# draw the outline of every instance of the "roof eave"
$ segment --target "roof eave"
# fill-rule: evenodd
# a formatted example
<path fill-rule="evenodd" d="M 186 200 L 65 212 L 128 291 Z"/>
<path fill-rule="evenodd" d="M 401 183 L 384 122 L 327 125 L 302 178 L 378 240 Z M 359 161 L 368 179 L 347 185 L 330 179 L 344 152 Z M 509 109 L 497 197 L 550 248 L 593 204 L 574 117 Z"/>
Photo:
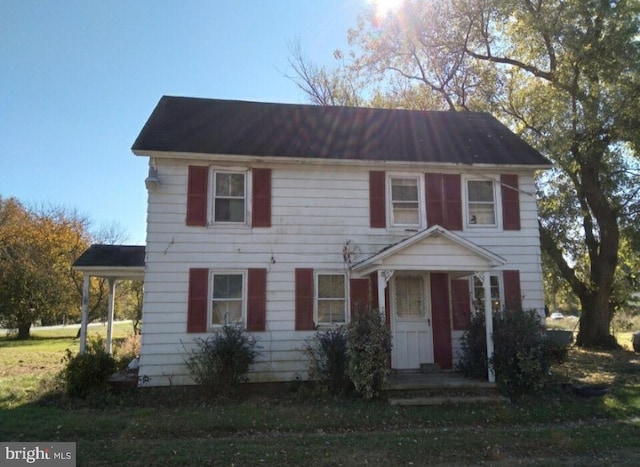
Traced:
<path fill-rule="evenodd" d="M 306 164 L 326 165 L 331 164 L 341 166 L 369 166 L 373 163 L 383 165 L 406 167 L 418 166 L 423 167 L 469 167 L 493 169 L 498 168 L 510 170 L 525 170 L 530 171 L 547 170 L 551 168 L 553 164 L 514 164 L 480 163 L 473 164 L 465 163 L 419 161 L 405 161 L 349 158 L 341 159 L 307 156 L 270 156 L 204 153 L 188 152 L 180 152 L 136 149 L 132 149 L 133 154 L 140 157 L 147 157 L 159 159 L 187 160 L 213 162 L 271 163 Z"/>

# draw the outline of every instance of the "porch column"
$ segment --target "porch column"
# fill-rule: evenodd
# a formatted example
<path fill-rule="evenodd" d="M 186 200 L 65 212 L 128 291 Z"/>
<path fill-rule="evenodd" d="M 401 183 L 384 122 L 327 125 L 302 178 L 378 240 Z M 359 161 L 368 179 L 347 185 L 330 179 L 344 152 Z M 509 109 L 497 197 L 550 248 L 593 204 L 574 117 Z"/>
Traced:
<path fill-rule="evenodd" d="M 378 297 L 379 312 L 382 317 L 385 318 L 386 314 L 385 287 L 386 288 L 388 283 L 392 276 L 394 271 L 390 270 L 377 270 L 377 279 L 378 285 L 377 289 Z"/>
<path fill-rule="evenodd" d="M 82 304 L 81 318 L 80 339 L 80 346 L 79 353 L 84 354 L 86 350 L 87 331 L 88 319 L 89 294 L 90 292 L 90 275 L 85 272 L 84 274 Z"/>
<path fill-rule="evenodd" d="M 106 339 L 105 348 L 107 353 L 110 354 L 112 353 L 112 335 L 113 327 L 114 311 L 115 293 L 115 289 L 116 279 L 112 277 L 108 279 L 109 289 L 108 314 L 107 334 Z"/>
<path fill-rule="evenodd" d="M 485 321 L 486 325 L 485 328 L 486 332 L 487 358 L 489 359 L 493 356 L 494 352 L 493 331 L 492 310 L 490 274 L 488 271 L 483 272 L 483 283 L 485 303 Z M 488 360 L 488 382 L 495 383 L 495 370 Z"/>

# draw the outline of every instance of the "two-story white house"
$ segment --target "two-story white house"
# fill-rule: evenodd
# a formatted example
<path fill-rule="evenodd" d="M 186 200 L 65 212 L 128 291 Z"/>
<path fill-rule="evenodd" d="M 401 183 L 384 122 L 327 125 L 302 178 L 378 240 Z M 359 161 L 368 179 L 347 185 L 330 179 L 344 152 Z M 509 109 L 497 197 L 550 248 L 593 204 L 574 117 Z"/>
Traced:
<path fill-rule="evenodd" d="M 252 382 L 282 382 L 307 377 L 307 362 L 302 352 L 304 342 L 318 329 L 348 323 L 355 307 L 363 305 L 383 313 L 393 336 L 391 369 L 411 370 L 432 362 L 447 370 L 455 364 L 460 339 L 474 307 L 486 311 L 514 305 L 543 312 L 543 291 L 534 174 L 550 167 L 550 162 L 487 113 L 437 112 L 279 104 L 163 96 L 131 148 L 136 155 L 150 158 L 142 343 L 139 374 L 145 385 L 190 384 L 184 361 L 195 337 L 205 338 L 226 323 L 239 323 L 258 339 L 262 354 L 249 376 Z"/>

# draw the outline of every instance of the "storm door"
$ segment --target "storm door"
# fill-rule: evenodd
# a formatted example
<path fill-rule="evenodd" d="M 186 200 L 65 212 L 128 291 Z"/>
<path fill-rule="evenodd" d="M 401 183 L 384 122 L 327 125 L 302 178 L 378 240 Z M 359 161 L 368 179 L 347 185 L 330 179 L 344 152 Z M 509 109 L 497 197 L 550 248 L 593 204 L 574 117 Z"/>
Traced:
<path fill-rule="evenodd" d="M 415 370 L 419 369 L 421 364 L 433 363 L 433 347 L 431 323 L 431 314 L 429 294 L 429 276 L 425 273 L 396 273 L 392 281 L 391 289 L 393 341 L 392 354 L 392 369 Z"/>

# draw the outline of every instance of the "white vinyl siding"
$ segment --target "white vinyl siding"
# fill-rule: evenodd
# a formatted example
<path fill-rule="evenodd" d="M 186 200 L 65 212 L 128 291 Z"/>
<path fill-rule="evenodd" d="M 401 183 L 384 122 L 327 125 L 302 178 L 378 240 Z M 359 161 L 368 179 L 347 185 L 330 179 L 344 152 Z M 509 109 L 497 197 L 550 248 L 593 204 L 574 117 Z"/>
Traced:
<path fill-rule="evenodd" d="M 147 376 L 148 385 L 186 384 L 192 382 L 184 365 L 184 354 L 192 347 L 194 337 L 206 337 L 206 334 L 186 334 L 186 305 L 188 294 L 188 272 L 190 268 L 205 268 L 216 272 L 231 273 L 256 268 L 267 268 L 266 330 L 256 334 L 262 353 L 248 375 L 251 382 L 291 381 L 307 375 L 307 360 L 301 351 L 305 341 L 315 333 L 295 331 L 295 289 L 294 272 L 296 268 L 312 268 L 317 271 L 335 273 L 347 271 L 350 266 L 414 234 L 403 229 L 371 229 L 369 215 L 369 170 L 384 170 L 390 176 L 423 178 L 419 174 L 434 168 L 416 167 L 411 175 L 406 167 L 388 164 L 374 165 L 295 164 L 284 161 L 271 164 L 272 172 L 272 227 L 268 229 L 249 229 L 246 224 L 225 223 L 223 228 L 195 229 L 185 225 L 186 209 L 187 165 L 202 164 L 202 159 L 182 160 L 157 157 L 156 162 L 162 185 L 148 196 L 144 318 L 140 375 Z M 519 176 L 522 230 L 504 233 L 498 229 L 467 229 L 459 234 L 504 258 L 510 266 L 517 263 L 520 273 L 524 309 L 544 309 L 535 197 L 523 193 L 535 193 L 533 171 L 521 170 Z M 427 270 L 432 266 L 419 262 L 419 252 L 441 255 L 437 267 L 456 269 L 464 258 L 454 249 L 449 248 L 443 238 L 433 238 L 430 245 L 414 249 L 417 254 L 397 257 L 412 270 Z M 247 219 L 251 218 L 251 175 L 230 158 L 227 169 L 221 161 L 215 161 L 215 171 L 246 173 Z M 419 201 L 424 212 L 424 188 L 421 180 Z M 454 356 L 459 334 L 454 332 Z M 420 229 L 426 225 L 422 212 Z M 349 241 L 349 255 L 344 254 Z M 387 183 L 387 204 L 390 196 Z M 494 167 L 489 176 L 498 170 Z"/>

